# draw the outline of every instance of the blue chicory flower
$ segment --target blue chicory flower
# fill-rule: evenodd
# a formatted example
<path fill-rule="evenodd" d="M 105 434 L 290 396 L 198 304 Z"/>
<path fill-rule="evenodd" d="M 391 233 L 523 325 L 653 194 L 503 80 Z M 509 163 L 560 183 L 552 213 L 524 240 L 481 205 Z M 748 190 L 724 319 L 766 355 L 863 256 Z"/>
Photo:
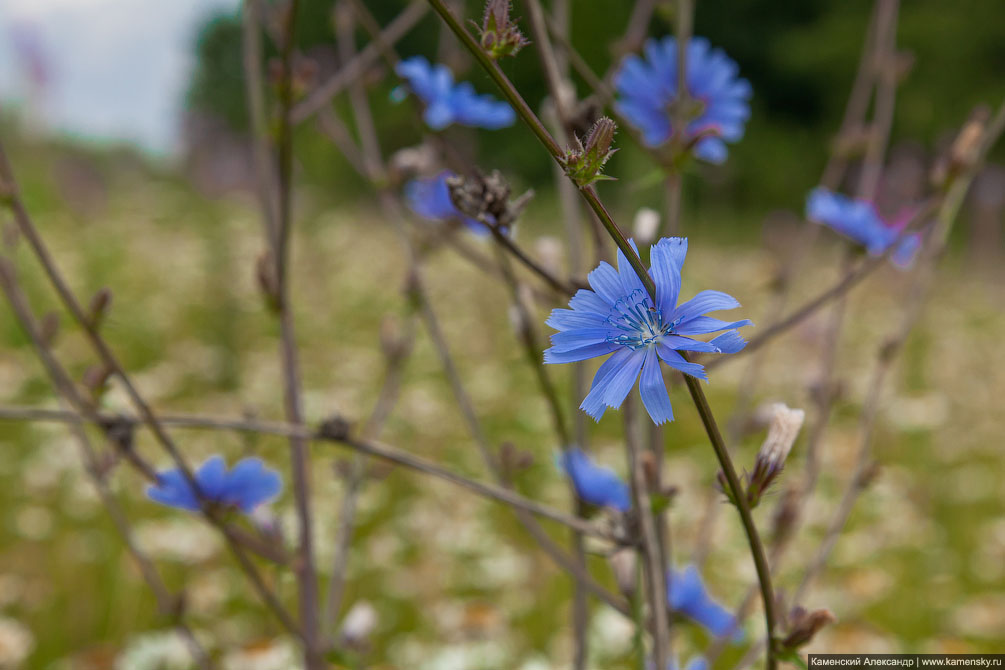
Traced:
<path fill-rule="evenodd" d="M 454 175 L 449 171 L 444 171 L 434 177 L 414 179 L 405 185 L 405 197 L 409 207 L 416 215 L 426 219 L 435 221 L 458 220 L 474 231 L 482 233 L 488 232 L 485 225 L 459 211 L 452 201 L 446 179 Z"/>
<path fill-rule="evenodd" d="M 409 87 L 425 104 L 424 120 L 433 130 L 441 130 L 454 123 L 493 130 L 512 125 L 516 119 L 514 111 L 507 103 L 500 101 L 489 95 L 478 95 L 469 82 L 454 83 L 454 77 L 449 68 L 442 64 L 432 65 L 423 56 L 415 56 L 400 62 L 396 67 L 396 73 L 407 81 Z"/>
<path fill-rule="evenodd" d="M 809 220 L 828 226 L 837 232 L 863 245 L 869 254 L 876 256 L 883 254 L 899 237 L 914 213 L 911 209 L 887 220 L 880 214 L 873 203 L 862 199 L 854 199 L 818 186 L 807 198 L 806 215 Z M 901 240 L 890 259 L 899 267 L 906 268 L 911 264 L 920 246 L 921 236 L 915 233 Z"/>
<path fill-rule="evenodd" d="M 687 92 L 696 107 L 688 112 L 691 119 L 684 132 L 683 142 L 688 143 L 701 136 L 693 148 L 697 158 L 713 163 L 722 163 L 727 157 L 726 142 L 736 142 L 743 136 L 745 124 L 750 114 L 749 99 L 753 93 L 749 82 L 738 77 L 738 65 L 721 50 L 711 48 L 708 40 L 698 37 L 690 40 L 687 47 L 686 80 Z M 644 142 L 651 147 L 659 146 L 668 141 L 675 131 L 672 127 L 673 115 L 672 108 L 678 99 L 677 44 L 673 37 L 666 37 L 661 40 L 651 39 L 645 45 L 645 59 L 633 54 L 625 57 L 613 81 L 619 95 L 615 108 L 630 124 L 642 132 Z"/>
<path fill-rule="evenodd" d="M 681 269 L 687 250 L 687 238 L 662 238 L 652 249 L 650 274 L 657 288 L 655 303 L 622 252 L 618 252 L 618 270 L 604 261 L 588 275 L 591 290 L 581 288 L 569 303 L 571 309 L 554 309 L 546 323 L 560 332 L 551 335 L 552 346 L 544 353 L 545 363 L 567 363 L 612 354 L 599 368 L 581 408 L 598 421 L 607 407 L 619 408 L 641 374 L 639 387 L 643 402 L 653 421 L 658 425 L 674 419 L 659 360 L 675 369 L 701 379 L 707 379 L 703 365 L 686 361 L 680 352 L 736 353 L 747 344 L 736 329 L 751 324 L 749 320 L 729 322 L 704 315 L 708 312 L 739 307 L 736 299 L 720 291 L 704 290 L 688 301 L 677 305 L 681 284 Z M 706 342 L 691 337 L 718 331 L 727 331 Z"/>
<path fill-rule="evenodd" d="M 583 450 L 574 446 L 562 453 L 559 458 L 559 463 L 571 479 L 577 494 L 583 501 L 594 505 L 610 507 L 626 513 L 631 507 L 631 500 L 628 486 L 610 469 L 596 465 Z"/>
<path fill-rule="evenodd" d="M 278 473 L 266 467 L 259 458 L 240 459 L 228 473 L 224 459 L 219 455 L 209 458 L 194 474 L 195 481 L 206 502 L 235 507 L 249 515 L 257 506 L 277 496 L 283 487 Z M 199 499 L 188 480 L 179 468 L 158 473 L 158 483 L 147 488 L 146 494 L 150 499 L 163 505 L 191 511 L 200 511 Z"/>
<path fill-rule="evenodd" d="M 736 638 L 742 637 L 742 631 L 738 630 L 737 620 L 733 613 L 713 600 L 708 593 L 697 568 L 693 565 L 689 565 L 682 570 L 671 570 L 667 576 L 668 603 L 672 611 L 686 616 L 705 628 L 714 635 L 721 637 L 736 631 Z"/>

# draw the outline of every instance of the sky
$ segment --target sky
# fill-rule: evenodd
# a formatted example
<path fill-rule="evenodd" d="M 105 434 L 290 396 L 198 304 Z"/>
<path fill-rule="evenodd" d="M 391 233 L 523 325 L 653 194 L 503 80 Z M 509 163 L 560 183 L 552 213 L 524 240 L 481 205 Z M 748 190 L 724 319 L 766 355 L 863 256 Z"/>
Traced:
<path fill-rule="evenodd" d="M 206 17 L 220 10 L 235 10 L 240 0 L 0 0 L 0 108 L 19 107 L 31 128 L 69 134 L 92 141 L 128 141 L 155 155 L 170 156 L 176 151 L 185 87 L 193 63 L 192 44 L 199 26 Z M 45 81 L 44 87 L 33 84 L 31 61 L 41 65 Z M 23 54 L 37 54 L 26 59 Z"/>

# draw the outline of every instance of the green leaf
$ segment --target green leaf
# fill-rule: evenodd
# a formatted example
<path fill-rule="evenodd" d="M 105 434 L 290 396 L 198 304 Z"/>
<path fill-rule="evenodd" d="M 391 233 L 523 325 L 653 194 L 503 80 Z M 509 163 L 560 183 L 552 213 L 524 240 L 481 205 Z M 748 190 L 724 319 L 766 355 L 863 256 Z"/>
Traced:
<path fill-rule="evenodd" d="M 797 666 L 802 670 L 808 670 L 808 666 L 805 660 L 794 650 L 780 650 L 776 652 L 777 659 L 784 661 L 787 661 Z"/>

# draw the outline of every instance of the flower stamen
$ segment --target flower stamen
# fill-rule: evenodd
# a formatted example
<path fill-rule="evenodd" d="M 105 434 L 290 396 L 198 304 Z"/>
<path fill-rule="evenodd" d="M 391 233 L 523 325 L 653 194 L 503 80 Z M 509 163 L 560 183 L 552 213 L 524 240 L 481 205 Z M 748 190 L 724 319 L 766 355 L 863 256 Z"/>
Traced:
<path fill-rule="evenodd" d="M 623 334 L 609 336 L 607 341 L 636 350 L 650 346 L 661 337 L 671 331 L 672 324 L 664 324 L 663 315 L 651 303 L 644 291 L 636 289 L 628 296 L 618 301 L 607 318 L 607 322 Z"/>

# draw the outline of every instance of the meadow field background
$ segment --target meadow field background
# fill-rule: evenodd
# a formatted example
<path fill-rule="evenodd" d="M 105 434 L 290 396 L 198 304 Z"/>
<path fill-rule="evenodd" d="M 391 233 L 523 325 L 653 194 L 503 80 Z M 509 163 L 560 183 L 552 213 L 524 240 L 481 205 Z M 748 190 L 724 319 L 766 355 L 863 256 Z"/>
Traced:
<path fill-rule="evenodd" d="M 107 286 L 113 295 L 102 333 L 157 412 L 283 421 L 279 328 L 255 275 L 264 246 L 246 108 L 239 2 L 143 4 L 130 0 L 13 0 L 0 6 L 0 139 L 16 175 L 24 202 L 76 294 L 85 300 Z M 1005 147 L 990 152 L 961 210 L 929 299 L 883 387 L 872 437 L 875 473 L 802 605 L 836 616 L 804 652 L 1005 653 L 1005 228 Z M 422 670 L 548 670 L 572 667 L 572 581 L 548 559 L 510 510 L 447 483 L 371 460 L 359 499 L 343 609 L 376 614 L 369 642 L 333 667 Z M 772 322 L 774 282 L 803 236 L 806 197 L 834 154 L 852 158 L 845 192 L 857 176 L 855 147 L 866 128 L 837 137 L 873 3 L 866 0 L 766 3 L 755 0 L 699 0 L 693 29 L 734 58 L 753 89 L 750 121 L 723 166 L 689 164 L 683 176 L 683 233 L 690 239 L 682 295 L 713 287 L 737 297 L 751 338 Z M 23 420 L 26 410 L 60 406 L 32 347 L 5 300 L 0 305 L 0 670 L 182 670 L 193 664 L 109 521 L 65 424 Z M 377 401 L 387 372 L 386 343 L 411 339 L 397 398 L 379 440 L 480 481 L 491 481 L 426 331 L 413 320 L 405 251 L 377 197 L 380 187 L 399 195 L 411 174 L 393 169 L 375 185 L 357 172 L 311 121 L 293 135 L 292 285 L 307 424 L 338 417 L 363 423 Z M 1005 97 L 1005 4 L 981 0 L 900 2 L 896 39 L 896 97 L 878 199 L 883 207 L 918 204 L 932 189 L 930 176 L 960 128 Z M 573 504 L 555 457 L 561 449 L 511 318 L 508 287 L 440 240 L 444 226 L 409 217 L 404 226 L 421 240 L 424 283 L 489 444 L 513 446 L 522 455 L 512 483 L 520 493 L 562 510 Z M 138 474 L 119 464 L 109 477 L 142 546 L 163 571 L 169 587 L 185 590 L 187 619 L 223 670 L 289 670 L 302 662 L 297 644 L 262 608 L 218 535 L 197 516 L 153 504 Z M 902 318 L 913 276 L 885 264 L 849 293 L 834 371 L 838 394 L 820 450 L 820 478 L 775 580 L 783 595 L 796 590 L 852 480 L 871 372 Z M 432 140 L 390 66 L 378 61 L 362 78 L 385 159 L 441 141 L 484 170 L 499 169 L 517 192 L 536 191 L 513 233 L 515 243 L 560 275 L 569 266 L 554 164 L 522 124 L 492 132 L 452 126 Z M 676 490 L 669 512 L 672 560 L 679 568 L 699 558 L 711 595 L 732 610 L 757 578 L 734 510 L 714 490 L 719 465 L 679 376 L 667 375 L 676 419 L 666 430 L 665 477 Z M 758 352 L 760 367 L 751 403 L 735 417 L 752 354 L 731 355 L 704 386 L 739 467 L 750 469 L 765 435 L 756 410 L 778 401 L 807 410 L 807 422 L 776 488 L 754 516 L 766 535 L 784 487 L 803 476 L 831 310 L 826 307 Z M 275 529 L 290 547 L 297 539 L 287 439 L 177 427 L 172 432 L 191 462 L 256 455 L 282 471 L 287 490 L 254 521 Z M 52 346 L 79 382 L 99 363 L 0 207 L 2 237 L 36 313 L 59 325 Z M 643 207 L 664 210 L 664 174 L 622 128 L 598 191 L 626 231 Z M 318 565 L 328 578 L 352 452 L 330 441 L 312 443 Z M 568 37 L 598 74 L 613 66 L 633 2 L 575 3 Z M 335 46 L 332 3 L 303 0 L 296 42 L 298 96 L 345 65 Z M 822 226 L 793 274 L 786 312 L 835 283 L 850 245 Z M 402 57 L 419 54 L 447 63 L 479 92 L 498 92 L 430 12 L 394 46 Z M 633 624 L 604 604 L 590 603 L 590 668 L 638 669 Z M 580 417 L 594 459 L 626 476 L 623 416 L 611 410 L 599 423 Z M 535 111 L 546 110 L 548 90 L 533 46 L 503 64 Z M 757 603 L 740 640 L 726 646 L 711 668 L 734 669 L 762 632 Z M 674 649 L 684 661 L 712 642 L 701 628 L 674 625 Z M 548 313 L 564 302 L 542 289 L 527 295 L 543 350 Z M 590 572 L 613 592 L 617 587 L 601 544 L 588 544 Z M 657 38 L 674 31 L 673 3 L 657 1 L 648 34 Z M 134 448 L 157 467 L 171 466 L 147 431 L 137 428 Z M 290 570 L 264 573 L 285 603 L 294 603 L 298 588 Z M 492 258 L 492 238 L 461 229 L 451 233 L 477 256 Z M 133 413 L 122 387 L 113 379 L 100 404 L 108 413 Z M 550 366 L 569 411 L 577 404 L 570 366 Z M 274 105 L 274 43 L 264 40 L 268 110 Z M 364 3 L 385 26 L 407 2 Z M 351 127 L 351 107 L 342 95 L 325 109 Z M 709 505 L 721 508 L 709 539 L 700 527 Z M 477 18 L 483 2 L 457 0 L 458 11 Z M 566 529 L 544 522 L 552 537 L 567 543 Z M 585 81 L 572 76 L 579 97 L 586 97 Z M 526 285 L 544 286 L 521 268 Z M 371 38 L 357 26 L 359 48 Z"/>
<path fill-rule="evenodd" d="M 1003 420 L 1005 293 L 1000 266 L 978 270 L 956 249 L 883 397 L 875 442 L 880 474 L 862 497 L 807 605 L 831 608 L 839 620 L 815 640 L 808 651 L 1000 652 L 1005 614 L 1005 509 L 1001 493 Z M 28 203 L 73 284 L 82 294 L 114 286 L 114 307 L 105 332 L 147 396 L 160 411 L 278 418 L 275 329 L 255 284 L 253 266 L 261 245 L 254 203 L 247 197 L 206 199 L 183 180 L 123 153 L 96 154 L 65 145 L 24 141 L 12 150 Z M 369 601 L 379 614 L 371 667 L 548 668 L 570 654 L 565 610 L 570 582 L 553 567 L 505 509 L 409 471 L 381 467 L 360 498 L 358 542 L 351 559 L 347 602 Z M 31 645 L 30 668 L 186 667 L 184 648 L 174 639 L 91 490 L 65 426 L 0 421 L 0 497 L 4 513 L 0 533 L 0 662 L 18 643 Z M 367 206 L 336 207 L 326 194 L 300 191 L 294 273 L 308 419 L 365 416 L 381 385 L 383 361 L 375 344 L 387 319 L 402 326 L 404 259 L 387 222 Z M 429 289 L 481 419 L 493 443 L 508 441 L 533 454 L 533 464 L 517 479 L 520 490 L 558 506 L 568 504 L 545 409 L 527 390 L 533 381 L 503 309 L 504 290 L 450 251 L 440 249 L 426 260 Z M 160 509 L 143 497 L 144 482 L 121 467 L 112 481 L 137 523 L 137 535 L 175 584 L 188 583 L 192 621 L 214 639 L 232 668 L 282 667 L 291 644 L 264 618 L 216 536 L 194 517 Z M 878 347 L 894 328 L 906 281 L 893 268 L 881 270 L 851 295 L 837 370 L 844 390 L 823 448 L 822 478 L 778 586 L 792 590 L 817 546 L 853 468 L 859 405 Z M 419 333 L 384 440 L 478 478 L 486 478 L 428 339 Z M 743 222 L 698 219 L 688 224 L 692 250 L 684 275 L 685 286 L 715 284 L 742 300 L 744 314 L 758 322 L 777 260 L 752 244 Z M 680 489 L 669 516 L 679 547 L 689 547 L 717 467 L 682 387 L 670 390 L 679 411 L 667 457 L 669 480 Z M 825 312 L 769 346 L 756 402 L 782 401 L 807 408 Z M 19 327 L 8 317 L 3 319 L 0 392 L 4 406 L 54 406 L 53 395 Z M 706 568 L 714 596 L 737 604 L 754 573 L 735 517 L 724 512 Z M 315 444 L 321 566 L 328 564 L 342 486 L 333 468 L 350 454 L 322 443 Z M 178 430 L 184 449 L 197 462 L 212 453 L 261 455 L 275 465 L 286 461 L 284 440 Z M 600 667 L 627 668 L 633 630 L 617 613 L 597 605 L 591 623 Z M 714 407 L 728 414 L 745 362 L 741 356 L 719 368 L 707 390 Z M 597 458 L 622 472 L 617 415 L 589 427 Z M 544 200 L 530 206 L 517 238 L 530 247 L 559 232 Z M 66 327 L 56 348 L 82 375 L 92 360 L 79 333 Z M 68 196 L 67 166 L 84 164 L 100 181 L 89 196 Z M 21 253 L 23 278 L 40 304 L 57 305 L 31 260 Z M 810 270 L 794 289 L 794 301 L 810 296 L 834 279 L 830 272 Z M 806 264 L 832 268 L 841 246 L 824 238 Z M 738 464 L 750 463 L 762 436 L 755 431 L 734 447 Z M 292 525 L 292 498 L 287 492 L 272 508 L 288 532 Z M 181 651 L 177 665 L 143 665 L 173 645 Z M 111 411 L 129 409 L 115 385 L 104 402 Z M 159 464 L 158 452 L 141 430 L 137 447 Z M 798 443 L 788 468 L 798 472 L 803 460 Z M 681 649 L 700 641 L 683 628 Z M 538 304 L 542 321 L 550 304 Z"/>

